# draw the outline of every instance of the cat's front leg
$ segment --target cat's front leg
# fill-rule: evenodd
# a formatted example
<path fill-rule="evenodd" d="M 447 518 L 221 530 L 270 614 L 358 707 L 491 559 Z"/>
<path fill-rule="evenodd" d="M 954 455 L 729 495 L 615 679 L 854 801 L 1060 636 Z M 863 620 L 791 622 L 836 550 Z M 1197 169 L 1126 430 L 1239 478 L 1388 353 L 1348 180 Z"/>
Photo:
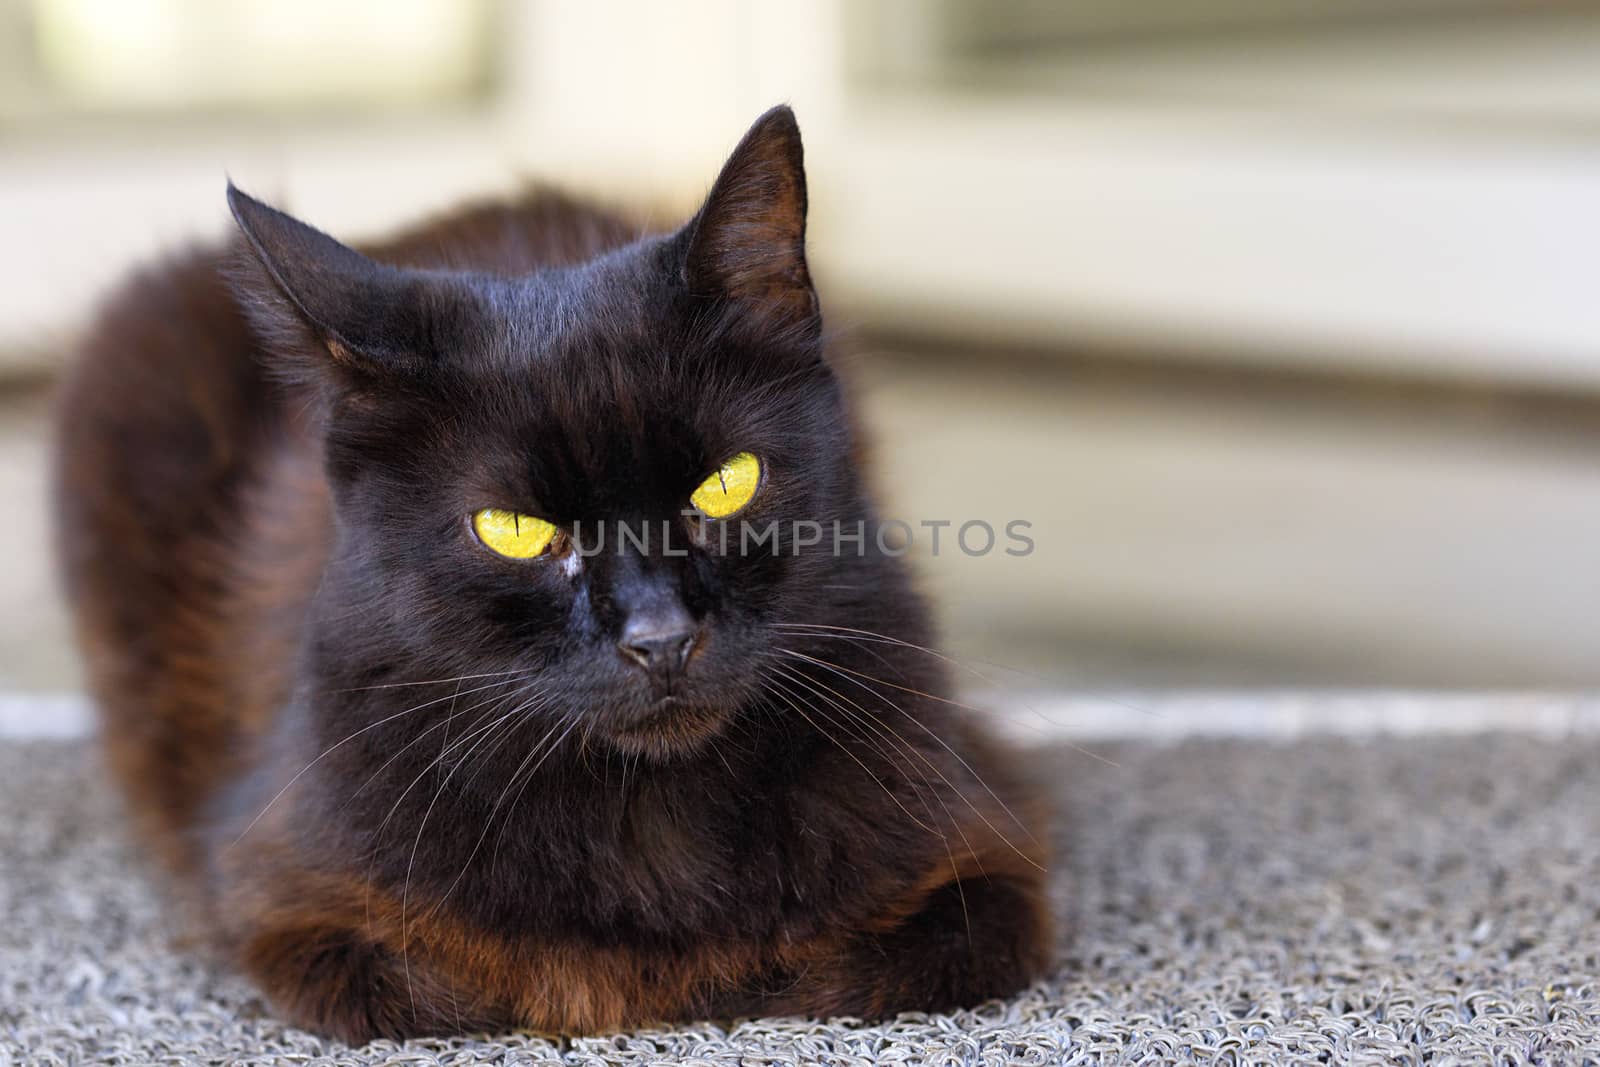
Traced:
<path fill-rule="evenodd" d="M 882 924 L 880 928 L 851 934 L 807 958 L 792 961 L 762 981 L 766 991 L 750 999 L 730 1001 L 726 1015 L 803 1014 L 827 1018 L 838 1014 L 878 1020 L 906 1011 L 949 1011 L 1015 993 L 1047 972 L 1053 953 L 1053 927 L 1040 882 L 1027 876 L 979 876 L 950 880 L 927 894 L 910 914 Z"/>
<path fill-rule="evenodd" d="M 396 1039 L 433 1034 L 450 1034 L 504 1028 L 512 1022 L 507 1013 L 488 1005 L 473 989 L 457 985 L 420 959 L 408 959 L 360 931 L 333 924 L 310 923 L 263 930 L 249 937 L 242 946 L 240 962 L 282 1016 L 296 1026 L 357 1045 L 381 1037 Z"/>
<path fill-rule="evenodd" d="M 1010 995 L 1047 972 L 1053 953 L 1053 928 L 1040 884 L 1028 879 L 974 876 L 948 882 L 932 892 L 918 910 L 888 929 L 855 938 L 843 973 L 845 1001 L 855 1004 L 851 1013 L 883 1018 L 904 1011 L 947 1011 Z"/>

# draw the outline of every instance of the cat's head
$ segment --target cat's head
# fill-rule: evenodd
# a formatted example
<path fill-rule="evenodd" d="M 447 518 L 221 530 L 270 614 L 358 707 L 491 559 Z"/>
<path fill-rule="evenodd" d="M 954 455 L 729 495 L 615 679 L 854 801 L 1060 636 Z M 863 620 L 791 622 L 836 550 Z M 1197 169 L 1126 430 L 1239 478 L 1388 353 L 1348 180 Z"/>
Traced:
<path fill-rule="evenodd" d="M 229 200 L 254 256 L 256 276 L 240 285 L 273 359 L 309 381 L 324 413 L 319 421 L 335 512 L 335 546 L 318 604 L 309 659 L 322 673 L 371 682 L 458 676 L 481 698 L 516 691 L 529 714 L 545 714 L 629 750 L 664 756 L 693 749 L 757 696 L 784 639 L 775 624 L 838 620 L 840 606 L 867 595 L 845 572 L 861 565 L 852 542 L 836 554 L 830 532 L 871 518 L 856 473 L 841 389 L 824 356 L 820 313 L 804 254 L 806 193 L 798 128 L 783 106 L 761 117 L 734 151 L 700 210 L 680 231 L 627 243 L 588 261 L 517 276 L 383 265 L 230 187 Z M 829 533 L 819 545 L 795 547 L 794 522 L 820 522 Z"/>

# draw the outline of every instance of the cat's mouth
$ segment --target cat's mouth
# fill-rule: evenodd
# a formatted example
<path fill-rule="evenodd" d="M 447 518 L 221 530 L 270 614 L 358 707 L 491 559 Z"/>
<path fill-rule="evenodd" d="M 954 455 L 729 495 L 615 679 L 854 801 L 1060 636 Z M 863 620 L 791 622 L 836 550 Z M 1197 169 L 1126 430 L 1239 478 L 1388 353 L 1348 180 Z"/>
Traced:
<path fill-rule="evenodd" d="M 697 750 L 724 728 L 730 715 L 724 710 L 693 704 L 676 695 L 666 695 L 657 699 L 646 709 L 626 722 L 612 728 L 609 738 L 620 748 L 630 753 L 665 758 L 690 754 Z"/>

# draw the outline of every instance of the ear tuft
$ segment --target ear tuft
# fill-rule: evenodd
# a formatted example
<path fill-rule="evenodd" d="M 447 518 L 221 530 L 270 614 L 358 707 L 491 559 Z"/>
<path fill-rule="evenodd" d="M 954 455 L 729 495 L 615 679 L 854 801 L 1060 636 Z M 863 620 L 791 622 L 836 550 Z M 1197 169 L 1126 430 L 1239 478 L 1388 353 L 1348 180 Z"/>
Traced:
<path fill-rule="evenodd" d="M 785 318 L 814 317 L 818 308 L 804 252 L 807 194 L 800 132 L 791 108 L 781 104 L 759 118 L 732 152 L 701 209 L 689 225 L 688 250 L 683 269 L 685 282 L 695 295 L 729 297 Z"/>

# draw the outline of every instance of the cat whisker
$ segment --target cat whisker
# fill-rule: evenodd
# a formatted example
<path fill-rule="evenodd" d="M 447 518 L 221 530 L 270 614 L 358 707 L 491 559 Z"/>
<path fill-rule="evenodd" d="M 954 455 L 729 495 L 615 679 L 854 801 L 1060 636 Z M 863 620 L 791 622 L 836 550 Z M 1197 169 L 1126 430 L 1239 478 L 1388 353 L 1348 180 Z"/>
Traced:
<path fill-rule="evenodd" d="M 793 710 L 809 723 L 818 733 L 826 737 L 838 747 L 864 771 L 911 821 L 924 830 L 934 834 L 939 833 L 934 828 L 928 825 L 911 812 L 886 784 L 852 751 L 829 732 L 821 728 L 788 693 L 768 687 L 768 691 L 779 697 Z"/>
<path fill-rule="evenodd" d="M 981 716 L 985 714 L 983 710 L 972 705 L 913 688 L 904 686 L 835 664 L 830 663 L 789 649 L 778 650 L 836 671 L 840 671 L 873 682 L 960 708 Z M 1120 765 L 1103 755 L 1078 745 L 1064 742 L 1065 746 L 1078 753 L 1120 770 Z M 958 759 L 962 759 L 958 754 L 951 750 Z"/>
<path fill-rule="evenodd" d="M 945 814 L 946 819 L 951 826 L 955 829 L 972 858 L 974 863 L 981 872 L 982 868 L 981 861 L 958 821 L 956 821 L 942 798 L 934 788 L 931 782 L 923 772 L 908 760 L 907 765 L 918 772 L 919 776 L 922 778 L 926 793 L 916 789 L 915 783 L 908 782 L 917 793 L 930 820 L 935 818 L 933 811 L 927 800 L 927 795 L 930 794 L 938 801 Z M 956 879 L 956 886 L 958 895 L 962 908 L 964 924 L 970 944 L 971 936 L 971 924 L 965 890 L 961 884 L 960 879 Z M 798 672 L 791 672 L 781 666 L 781 664 L 774 664 L 775 668 L 780 671 L 783 675 L 800 684 L 829 703 L 833 703 L 821 694 L 807 684 L 809 680 L 805 679 L 803 675 L 799 675 Z M 948 837 L 943 831 L 934 831 L 939 838 L 946 854 L 953 875 L 958 868 Z M 912 751 L 916 751 L 912 746 L 885 724 L 885 728 L 907 749 Z M 894 756 L 895 754 L 892 748 L 882 749 L 890 759 L 891 764 L 895 763 Z M 869 738 L 857 731 L 853 731 L 854 735 L 859 737 L 871 743 Z M 838 704 L 832 704 L 843 714 L 849 714 L 847 710 Z M 830 722 L 836 722 L 820 708 L 813 708 L 828 718 Z M 917 754 L 927 762 L 926 756 L 918 751 Z M 871 726 L 869 719 L 863 718 L 862 721 Z M 765 654 L 770 658 L 775 658 L 769 654 Z M 1002 840 L 1006 840 L 1003 835 L 1000 835 Z M 946 784 L 949 785 L 948 779 L 945 779 Z M 1006 844 L 1012 845 L 1007 839 Z M 941 773 L 940 778 L 945 778 Z M 930 762 L 928 766 L 933 766 Z M 1014 850 L 1016 846 L 1011 846 Z"/>
<path fill-rule="evenodd" d="M 488 678 L 506 677 L 510 675 L 530 673 L 534 668 L 523 667 L 512 670 L 459 675 L 444 678 L 377 684 L 366 686 L 333 689 L 321 691 L 321 695 L 345 694 L 387 689 L 442 684 Z"/>
<path fill-rule="evenodd" d="M 983 872 L 982 861 L 959 821 L 955 819 L 944 799 L 933 786 L 925 772 L 908 762 L 919 774 L 927 791 L 938 801 L 948 823 L 956 831 L 979 873 Z M 947 835 L 940 831 L 941 844 L 946 854 L 962 910 L 964 928 L 970 945 L 972 937 L 971 919 L 964 887 L 960 878 L 955 876 L 958 866 Z M 891 728 L 884 724 L 884 728 L 907 750 L 913 752 L 970 806 L 970 802 L 961 791 L 950 785 L 949 781 L 928 758 Z M 923 804 L 931 819 L 935 816 L 924 798 Z M 1004 835 L 999 835 L 1007 845 L 1020 853 Z M 870 722 L 863 712 L 861 717 L 863 721 Z M 803 675 L 796 676 L 803 679 Z"/>
<path fill-rule="evenodd" d="M 971 801 L 927 756 L 886 723 L 876 723 L 873 716 L 858 703 L 844 696 L 831 688 L 781 664 L 774 664 L 774 670 L 807 689 L 864 727 L 883 737 L 885 732 L 906 752 L 914 755 L 981 818 L 982 814 Z M 975 863 L 981 867 L 981 862 L 969 839 L 924 771 L 907 759 L 908 765 L 919 774 L 928 790 L 941 805 L 947 818 L 966 846 Z M 1004 840 L 1005 836 L 991 826 L 992 830 Z M 845 702 L 855 709 L 854 713 L 841 702 Z M 954 867 L 953 854 L 950 859 Z"/>
<path fill-rule="evenodd" d="M 717 757 L 723 764 L 728 773 L 730 782 L 736 777 L 732 766 L 728 761 L 720 746 L 718 737 L 711 737 L 708 742 L 708 747 Z"/>
<path fill-rule="evenodd" d="M 451 779 L 474 750 L 482 746 L 505 723 L 513 720 L 525 705 L 518 705 L 495 720 L 481 732 L 479 737 L 456 764 L 450 770 L 437 787 L 418 826 L 408 863 L 401 896 L 400 937 L 403 968 L 407 978 L 408 994 L 412 1001 L 413 1013 L 415 1009 L 414 993 L 412 989 L 409 962 L 409 931 L 408 918 L 409 890 L 421 842 L 432 813 L 445 791 Z M 440 762 L 437 758 L 423 771 L 423 775 Z"/>
<path fill-rule="evenodd" d="M 441 748 L 441 758 L 450 748 L 449 728 L 458 717 L 469 714 L 481 708 L 495 706 L 518 698 L 527 691 L 527 686 L 509 693 L 483 699 L 463 710 L 456 710 L 453 696 L 450 713 L 445 718 L 421 731 L 397 750 L 346 799 L 346 806 L 357 798 L 391 765 L 413 747 L 437 730 L 443 729 L 445 733 Z M 473 722 L 481 722 L 481 718 Z"/>
<path fill-rule="evenodd" d="M 477 760 L 477 769 L 458 787 L 461 792 L 470 792 L 473 785 L 486 773 L 495 755 L 506 747 L 521 726 L 535 717 L 549 702 L 548 695 L 540 692 L 511 711 L 516 718 L 484 752 Z M 531 749 L 536 752 L 552 732 L 547 730 L 545 734 Z M 525 755 L 522 762 L 526 762 L 529 757 Z M 461 762 L 467 762 L 464 755 Z"/>
<path fill-rule="evenodd" d="M 476 723 L 459 737 L 445 745 L 418 773 L 394 801 L 373 835 L 373 858 L 375 859 L 384 830 L 410 792 L 430 773 L 444 764 L 452 754 L 471 742 L 473 749 L 484 742 L 489 734 L 515 714 L 516 709 L 502 713 L 497 710 L 510 701 L 518 699 L 527 692 L 526 688 L 504 698 L 498 698 L 492 702 L 494 706 L 480 717 Z M 455 768 L 459 768 L 461 761 L 457 761 Z"/>
<path fill-rule="evenodd" d="M 501 723 L 509 717 L 510 713 L 496 715 L 496 709 L 509 700 L 516 700 L 527 688 L 511 695 L 482 702 L 478 706 L 493 705 L 475 724 L 454 741 L 448 743 L 430 760 L 397 797 L 372 835 L 372 842 L 368 862 L 366 903 L 368 926 L 371 927 L 370 899 L 372 882 L 371 867 L 377 861 L 384 831 L 411 791 L 430 773 L 447 759 L 450 753 L 476 738 L 474 745 L 478 744 Z"/>
<path fill-rule="evenodd" d="M 468 790 L 483 774 L 496 753 L 502 750 L 515 734 L 515 729 L 523 723 L 514 721 L 500 736 L 491 743 L 477 759 L 477 766 L 463 783 L 460 788 L 464 791 Z M 526 721 L 530 714 L 537 711 L 548 700 L 544 693 L 538 692 L 512 710 L 512 714 Z M 463 754 L 459 761 L 464 765 L 468 762 L 469 754 Z"/>
<path fill-rule="evenodd" d="M 309 762 L 286 783 L 267 803 L 262 809 L 224 849 L 224 854 L 238 844 L 282 797 L 291 788 L 320 761 L 345 744 L 364 733 L 390 722 L 448 699 L 453 700 L 463 694 L 457 693 L 449 697 L 443 697 L 416 705 L 359 728 L 329 747 Z M 466 691 L 468 694 L 508 684 L 511 678 Z"/>
<path fill-rule="evenodd" d="M 810 702 L 817 694 L 803 687 L 793 688 L 787 684 L 781 686 L 782 690 L 808 706 L 812 712 L 823 719 L 847 738 L 858 741 L 881 756 L 891 768 L 918 772 L 917 768 L 884 738 L 867 733 L 850 716 L 842 721 L 831 714 L 827 703 L 819 704 Z M 928 823 L 917 823 L 940 838 L 948 854 L 949 848 L 947 835 L 938 826 L 939 821 L 929 801 L 930 794 L 941 803 L 948 819 L 949 809 L 938 796 L 926 774 L 919 774 L 922 780 L 921 784 L 905 774 L 901 779 L 924 809 Z M 844 712 L 836 705 L 832 705 L 835 711 Z"/>
<path fill-rule="evenodd" d="M 783 682 L 782 688 L 791 695 L 806 702 L 812 711 L 825 718 L 829 723 L 883 755 L 892 766 L 899 767 L 903 763 L 911 771 L 921 771 L 895 747 L 889 737 L 880 729 L 819 691 L 802 674 L 785 669 L 781 663 L 772 663 L 772 668 L 776 675 L 775 681 Z M 932 793 L 932 782 L 923 774 L 923 785 Z M 845 717 L 843 722 L 828 712 L 830 708 Z M 823 702 L 822 707 L 809 702 L 814 698 Z M 908 781 L 909 785 L 916 789 L 916 783 Z"/>
<path fill-rule="evenodd" d="M 526 773 L 531 777 L 569 734 L 575 723 L 568 723 L 561 735 L 551 744 L 551 738 L 562 725 L 564 720 L 560 719 L 545 732 L 538 742 L 529 749 L 507 780 L 484 822 L 484 827 L 458 874 L 444 893 L 429 911 L 428 915 L 437 915 L 467 872 L 485 840 L 506 797 L 530 761 L 539 758 Z M 542 694 L 521 710 L 535 712 L 548 704 L 548 698 Z M 541 748 L 545 753 L 540 756 Z M 508 735 L 515 731 L 507 731 Z"/>
<path fill-rule="evenodd" d="M 381 851 L 384 831 L 408 795 L 420 781 L 436 768 L 442 766 L 452 753 L 475 738 L 474 748 L 516 711 L 500 713 L 499 709 L 511 702 L 521 699 L 532 687 L 524 686 L 511 693 L 485 699 L 460 714 L 468 714 L 480 708 L 488 708 L 466 731 L 453 741 L 447 740 L 436 755 L 429 761 L 398 796 L 373 834 L 367 867 L 365 903 L 369 930 L 371 926 L 371 913 L 372 865 L 376 863 Z M 403 746 L 402 751 L 417 743 L 434 730 L 448 726 L 458 713 L 452 712 L 451 716 L 433 725 Z M 364 789 L 401 754 L 396 752 L 356 793 Z"/>
<path fill-rule="evenodd" d="M 787 649 L 780 648 L 779 651 L 826 669 L 853 683 L 882 700 L 888 706 L 903 715 L 953 756 L 961 765 L 1001 808 L 1014 824 L 1020 828 L 1030 841 L 1038 844 L 1027 824 L 1018 817 L 968 761 L 934 731 L 919 719 L 887 699 L 858 679 L 864 679 L 956 706 L 976 711 L 963 704 L 889 682 Z M 975 813 L 1010 846 L 1011 842 L 972 804 Z M 1024 853 L 1017 849 L 1018 854 L 1027 859 Z"/>
<path fill-rule="evenodd" d="M 914 753 L 954 792 L 983 820 L 1002 842 L 1026 862 L 1038 868 L 1038 865 L 992 824 L 961 790 L 954 786 L 938 767 L 919 749 L 913 746 L 884 722 L 883 727 L 898 740 L 905 749 Z M 919 774 L 944 811 L 946 819 L 956 832 L 980 874 L 984 871 L 982 860 L 962 826 L 959 820 L 955 819 L 948 806 L 929 781 L 926 774 L 918 768 Z M 962 886 L 960 877 L 955 877 L 955 883 L 962 908 L 964 924 L 970 942 L 971 926 L 965 890 Z M 959 868 L 947 837 L 941 833 L 941 840 L 954 877 Z M 820 697 L 827 698 L 809 683 L 815 682 L 801 674 L 777 667 L 805 684 Z M 858 710 L 862 720 L 871 721 L 871 715 L 856 702 L 850 701 Z M 842 699 L 848 699 L 828 688 Z M 933 814 L 929 808 L 930 819 Z"/>
<path fill-rule="evenodd" d="M 921 651 L 920 646 L 915 646 L 908 642 L 895 641 L 885 638 L 855 636 L 857 635 L 826 632 L 818 632 L 802 629 L 797 624 L 774 624 L 774 629 L 789 637 L 834 639 L 846 641 L 873 658 L 900 677 L 904 677 L 904 671 L 892 662 L 881 652 L 871 646 L 875 644 L 893 644 Z"/>
<path fill-rule="evenodd" d="M 827 624 L 778 622 L 773 624 L 773 628 L 817 638 L 854 639 L 861 642 L 888 643 L 927 654 L 978 678 L 988 684 L 999 688 L 1000 684 L 967 663 L 939 650 L 873 631 Z M 1166 718 L 1160 712 L 1110 696 L 1102 691 L 1088 690 L 1098 698 L 1148 717 L 1159 719 Z M 1019 675 L 1041 684 L 1048 684 L 1049 680 L 1037 673 L 994 661 L 978 660 L 987 666 Z M 1027 704 L 1019 701 L 1022 706 L 1047 723 L 1054 725 L 1048 717 Z"/>
<path fill-rule="evenodd" d="M 512 775 L 511 782 L 515 782 L 519 772 L 522 776 L 522 782 L 505 811 L 500 830 L 496 837 L 495 847 L 491 857 L 491 872 L 497 860 L 499 851 L 507 828 L 511 825 L 512 814 L 527 788 L 542 765 L 570 735 L 580 721 L 574 718 L 561 735 L 553 741 L 543 756 L 526 773 L 519 770 Z M 492 824 L 494 813 L 492 809 L 486 828 Z M 499 808 L 501 802 L 497 799 L 495 809 Z"/>

